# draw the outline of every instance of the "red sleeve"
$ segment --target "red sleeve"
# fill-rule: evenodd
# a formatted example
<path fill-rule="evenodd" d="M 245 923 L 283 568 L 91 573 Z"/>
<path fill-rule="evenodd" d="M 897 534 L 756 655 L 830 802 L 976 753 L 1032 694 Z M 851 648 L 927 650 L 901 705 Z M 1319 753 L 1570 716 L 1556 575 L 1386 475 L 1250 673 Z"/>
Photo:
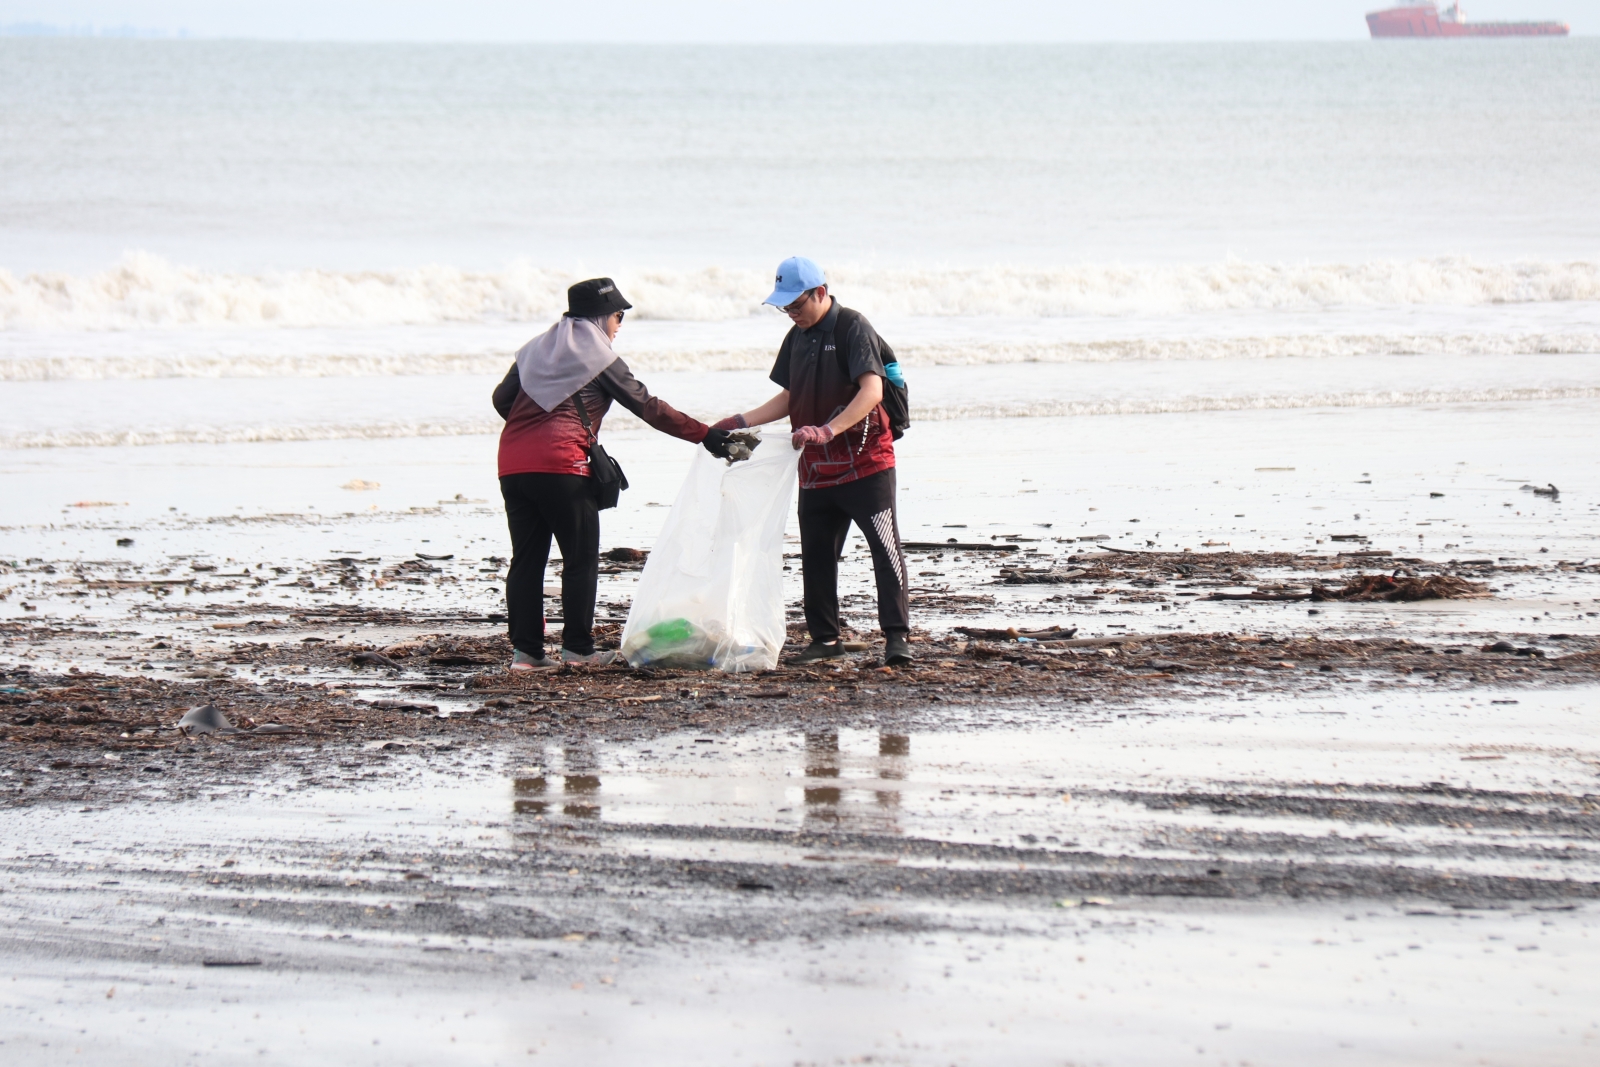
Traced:
<path fill-rule="evenodd" d="M 664 401 L 651 395 L 645 386 L 634 377 L 624 361 L 619 358 L 607 367 L 596 380 L 605 393 L 656 430 L 693 443 L 701 443 L 710 429 L 707 425 L 678 411 Z"/>

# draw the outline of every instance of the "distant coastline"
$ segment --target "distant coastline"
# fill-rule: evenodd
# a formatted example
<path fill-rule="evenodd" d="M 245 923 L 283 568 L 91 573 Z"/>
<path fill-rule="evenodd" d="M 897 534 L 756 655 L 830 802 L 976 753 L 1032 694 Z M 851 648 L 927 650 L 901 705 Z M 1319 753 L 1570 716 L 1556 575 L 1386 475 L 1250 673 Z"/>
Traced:
<path fill-rule="evenodd" d="M 0 37 L 49 37 L 140 39 L 182 39 L 191 36 L 186 28 L 173 31 L 128 25 L 107 26 L 90 23 L 59 25 L 37 22 L 19 22 L 0 26 Z"/>

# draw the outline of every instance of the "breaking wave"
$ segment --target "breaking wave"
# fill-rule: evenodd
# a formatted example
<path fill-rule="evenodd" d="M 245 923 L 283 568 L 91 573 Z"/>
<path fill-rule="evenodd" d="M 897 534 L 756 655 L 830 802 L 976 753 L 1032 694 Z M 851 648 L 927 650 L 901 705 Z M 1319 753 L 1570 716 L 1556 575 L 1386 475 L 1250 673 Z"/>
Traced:
<path fill-rule="evenodd" d="M 1247 309 L 1309 309 L 1338 306 L 1467 305 L 1600 300 L 1600 264 L 1588 262 L 1481 263 L 1461 258 L 1348 264 L 1276 264 L 1227 261 L 1204 265 L 940 268 L 876 268 L 841 266 L 829 272 L 836 289 L 854 305 L 878 315 L 1043 317 L 1085 315 L 1160 314 Z M 40 272 L 17 275 L 0 270 L 0 327 L 9 330 L 123 330 L 184 327 L 326 327 L 546 321 L 563 311 L 571 272 L 518 263 L 499 271 L 477 272 L 441 265 L 389 272 L 282 271 L 248 275 L 181 266 L 149 253 L 130 253 L 111 269 L 88 275 Z M 771 281 L 766 270 L 709 268 L 695 271 L 622 271 L 616 276 L 643 318 L 717 322 L 755 315 Z"/>
<path fill-rule="evenodd" d="M 1558 387 L 1550 388 L 1434 389 L 1274 395 L 1248 395 L 1116 400 L 1052 400 L 1027 403 L 946 405 L 913 409 L 915 422 L 1074 416 L 1138 415 L 1322 408 L 1395 408 L 1455 404 L 1501 403 L 1600 398 L 1600 387 Z M 474 419 L 430 422 L 401 421 L 293 426 L 246 426 L 155 429 L 57 430 L 0 434 L 0 449 L 246 443 L 498 435 L 501 421 Z M 607 417 L 606 426 L 613 429 L 640 429 L 644 423 L 620 411 Z"/>
<path fill-rule="evenodd" d="M 1251 337 L 1143 338 L 1089 341 L 989 342 L 896 345 L 897 353 L 908 366 L 964 366 L 1030 363 L 1102 363 L 1128 361 L 1192 361 L 1268 358 L 1318 358 L 1462 354 L 1471 355 L 1542 355 L 1600 353 L 1600 333 L 1482 334 L 1306 334 Z M 25 356 L 0 359 L 0 381 L 52 381 L 126 379 L 239 378 L 318 378 L 503 374 L 510 361 L 509 353 L 319 354 L 79 356 Z M 628 351 L 628 365 L 640 372 L 767 370 L 774 351 L 769 347 Z"/>

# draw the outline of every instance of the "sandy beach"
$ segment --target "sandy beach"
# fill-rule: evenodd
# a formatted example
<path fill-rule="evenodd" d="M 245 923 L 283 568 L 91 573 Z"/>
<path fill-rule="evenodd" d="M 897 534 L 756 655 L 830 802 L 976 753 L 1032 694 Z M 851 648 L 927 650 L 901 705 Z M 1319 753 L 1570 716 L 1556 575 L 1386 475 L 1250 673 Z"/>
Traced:
<path fill-rule="evenodd" d="M 645 1055 L 644 1034 L 668 1037 L 667 1062 L 986 1059 L 975 1034 L 997 1029 L 1013 1062 L 1053 1062 L 1066 1040 L 1084 1062 L 1161 1063 L 1198 1049 L 1220 1061 L 1362 1062 L 1584 1061 L 1599 1036 L 1582 993 L 1597 891 L 1593 786 L 1600 759 L 1586 723 L 1600 684 L 1600 569 L 1593 554 L 1591 405 L 1575 402 L 1380 410 L 1008 419 L 990 437 L 1010 484 L 985 479 L 968 446 L 974 423 L 927 423 L 905 463 L 917 668 L 893 671 L 863 650 L 845 664 L 736 676 L 609 667 L 506 673 L 503 522 L 480 461 L 491 440 L 150 446 L 111 470 L 94 450 L 11 451 L 4 478 L 54 505 L 49 520 L 4 529 L 5 720 L 0 756 L 7 820 L 8 1045 L 49 1063 L 80 1047 L 115 1062 L 191 1048 L 196 1026 L 217 1057 L 357 1055 L 380 1062 Z M 607 526 L 601 587 L 601 644 L 615 643 L 641 563 L 688 459 L 627 429 L 612 434 L 636 484 Z M 1457 582 L 1453 599 L 1341 599 L 1357 576 Z M 847 613 L 870 646 L 870 573 L 858 543 L 846 551 Z M 185 737 L 177 719 L 209 703 L 239 732 Z M 802 641 L 794 582 L 790 649 Z M 382 489 L 340 489 L 358 474 Z"/>

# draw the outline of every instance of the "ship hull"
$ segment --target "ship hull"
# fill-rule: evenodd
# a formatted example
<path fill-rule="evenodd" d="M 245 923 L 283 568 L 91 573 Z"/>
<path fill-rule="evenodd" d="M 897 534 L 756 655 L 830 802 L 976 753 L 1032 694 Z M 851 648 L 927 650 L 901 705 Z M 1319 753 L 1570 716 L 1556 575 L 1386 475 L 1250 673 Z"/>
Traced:
<path fill-rule="evenodd" d="M 1431 5 L 1396 8 L 1372 13 L 1366 16 L 1372 38 L 1437 37 L 1544 37 L 1567 36 L 1571 30 L 1567 24 L 1554 21 L 1524 22 L 1458 22 L 1440 18 L 1438 10 Z"/>

